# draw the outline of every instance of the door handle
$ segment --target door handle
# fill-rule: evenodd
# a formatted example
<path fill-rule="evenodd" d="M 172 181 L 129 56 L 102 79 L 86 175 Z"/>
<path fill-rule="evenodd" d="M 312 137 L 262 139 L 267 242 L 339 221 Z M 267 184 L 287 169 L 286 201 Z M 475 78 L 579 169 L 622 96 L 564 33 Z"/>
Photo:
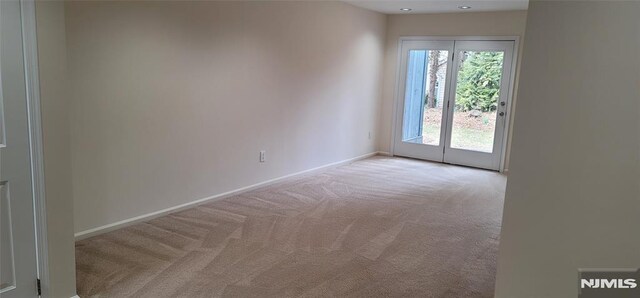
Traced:
<path fill-rule="evenodd" d="M 505 114 L 505 112 L 501 112 L 500 111 L 499 116 L 504 116 Z"/>

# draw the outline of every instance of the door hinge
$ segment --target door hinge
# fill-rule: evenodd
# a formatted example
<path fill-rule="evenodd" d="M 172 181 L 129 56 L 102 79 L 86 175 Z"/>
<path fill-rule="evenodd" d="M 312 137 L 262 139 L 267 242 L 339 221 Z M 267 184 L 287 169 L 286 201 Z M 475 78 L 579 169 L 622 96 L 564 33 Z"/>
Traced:
<path fill-rule="evenodd" d="M 452 56 L 452 61 L 454 61 L 454 59 L 455 53 L 452 53 L 451 58 Z"/>
<path fill-rule="evenodd" d="M 37 286 L 37 290 L 38 296 L 41 296 L 42 294 L 41 285 L 41 281 L 42 280 L 38 279 L 36 281 Z"/>

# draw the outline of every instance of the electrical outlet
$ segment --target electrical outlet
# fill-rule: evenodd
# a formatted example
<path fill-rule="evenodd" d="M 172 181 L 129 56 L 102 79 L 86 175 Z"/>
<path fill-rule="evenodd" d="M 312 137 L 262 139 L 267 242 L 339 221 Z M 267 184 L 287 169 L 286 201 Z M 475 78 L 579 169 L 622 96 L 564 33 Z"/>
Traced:
<path fill-rule="evenodd" d="M 265 162 L 266 160 L 266 152 L 267 151 L 263 150 L 261 151 L 260 152 L 260 156 L 259 161 L 261 162 Z"/>

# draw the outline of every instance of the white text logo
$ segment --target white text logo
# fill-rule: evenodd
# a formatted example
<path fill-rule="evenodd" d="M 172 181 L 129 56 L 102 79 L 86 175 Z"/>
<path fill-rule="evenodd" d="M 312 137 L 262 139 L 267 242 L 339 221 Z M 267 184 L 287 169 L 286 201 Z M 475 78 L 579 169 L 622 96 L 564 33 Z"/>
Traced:
<path fill-rule="evenodd" d="M 586 279 L 582 278 L 581 281 L 581 288 L 605 289 L 609 288 L 620 289 L 632 289 L 637 287 L 636 279 Z"/>

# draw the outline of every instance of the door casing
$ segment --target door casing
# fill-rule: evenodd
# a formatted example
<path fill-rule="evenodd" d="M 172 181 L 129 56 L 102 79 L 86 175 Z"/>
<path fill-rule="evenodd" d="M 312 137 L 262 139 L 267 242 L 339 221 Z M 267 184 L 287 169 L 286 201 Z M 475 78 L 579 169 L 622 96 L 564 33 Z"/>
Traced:
<path fill-rule="evenodd" d="M 398 121 L 398 110 L 403 108 L 404 90 L 401 90 L 402 83 L 403 57 L 402 45 L 404 41 L 513 41 L 514 45 L 509 78 L 509 87 L 505 110 L 507 111 L 503 133 L 502 143 L 500 146 L 502 151 L 502 155 L 500 159 L 499 172 L 504 172 L 505 168 L 506 156 L 508 155 L 507 146 L 510 140 L 511 123 L 513 118 L 513 106 L 512 104 L 515 92 L 515 86 L 518 64 L 518 59 L 520 55 L 519 46 L 520 36 L 404 36 L 399 38 L 397 45 L 397 64 L 395 78 L 394 100 L 392 112 L 392 121 L 390 145 L 390 155 L 395 156 L 395 142 L 397 131 Z M 447 81 L 447 85 L 452 84 Z"/>
<path fill-rule="evenodd" d="M 36 22 L 36 0 L 21 0 L 21 9 L 26 90 L 27 94 L 27 108 L 28 114 L 32 180 L 34 207 L 34 218 L 36 230 L 37 270 L 41 288 L 41 297 L 50 297 L 49 258 L 45 190 L 44 161 L 42 128 L 40 96 L 39 67 Z"/>

